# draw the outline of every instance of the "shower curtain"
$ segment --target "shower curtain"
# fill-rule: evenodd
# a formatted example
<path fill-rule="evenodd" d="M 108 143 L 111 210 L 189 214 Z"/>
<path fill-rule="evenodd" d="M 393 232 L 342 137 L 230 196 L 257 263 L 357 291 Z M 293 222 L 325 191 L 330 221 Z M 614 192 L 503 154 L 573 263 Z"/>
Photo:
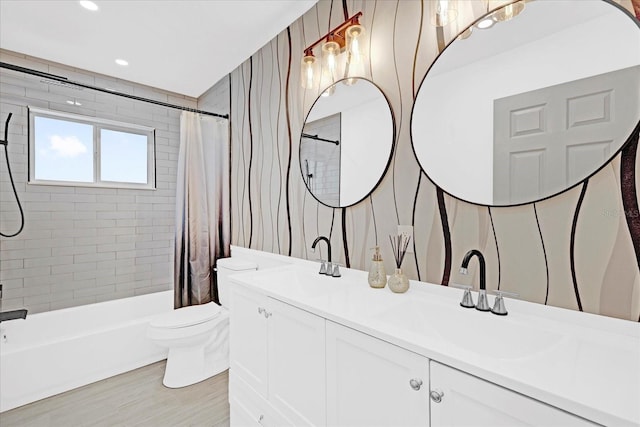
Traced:
<path fill-rule="evenodd" d="M 215 279 L 214 267 L 216 259 L 230 256 L 229 155 L 228 124 L 226 120 L 201 115 L 186 111 L 181 114 L 180 131 L 180 146 L 178 162 L 176 194 L 176 223 L 174 277 L 174 308 L 207 303 L 213 300 L 219 304 Z"/>

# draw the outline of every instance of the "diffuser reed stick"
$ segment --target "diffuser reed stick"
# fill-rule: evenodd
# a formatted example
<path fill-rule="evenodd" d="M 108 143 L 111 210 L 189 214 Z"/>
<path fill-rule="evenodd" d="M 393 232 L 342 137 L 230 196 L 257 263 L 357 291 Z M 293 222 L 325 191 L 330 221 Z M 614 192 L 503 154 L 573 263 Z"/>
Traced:
<path fill-rule="evenodd" d="M 400 234 L 398 235 L 389 235 L 390 240 L 393 253 L 397 268 L 400 268 L 407 251 L 411 238 L 405 234 Z"/>

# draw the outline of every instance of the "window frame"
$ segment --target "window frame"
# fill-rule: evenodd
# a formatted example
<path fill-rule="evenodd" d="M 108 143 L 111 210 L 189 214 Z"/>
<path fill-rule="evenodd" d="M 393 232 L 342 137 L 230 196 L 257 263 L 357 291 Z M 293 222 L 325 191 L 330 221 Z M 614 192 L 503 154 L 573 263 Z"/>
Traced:
<path fill-rule="evenodd" d="M 156 190 L 156 147 L 155 128 L 96 117 L 39 108 L 28 106 L 28 184 L 82 187 L 141 189 Z M 35 121 L 36 117 L 48 118 L 84 124 L 92 126 L 93 132 L 93 182 L 81 181 L 68 181 L 35 179 Z M 110 181 L 104 181 L 100 179 L 101 158 L 101 129 L 147 136 L 147 183 L 141 183 Z"/>

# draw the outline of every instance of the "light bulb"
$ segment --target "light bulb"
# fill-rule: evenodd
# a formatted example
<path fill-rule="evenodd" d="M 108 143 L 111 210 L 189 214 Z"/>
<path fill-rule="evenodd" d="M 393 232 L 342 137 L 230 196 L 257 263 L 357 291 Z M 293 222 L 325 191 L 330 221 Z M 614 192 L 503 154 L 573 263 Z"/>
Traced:
<path fill-rule="evenodd" d="M 344 77 L 348 79 L 344 83 L 348 85 L 354 84 L 358 81 L 353 77 L 364 77 L 365 73 L 366 52 L 365 33 L 364 27 L 358 24 L 349 26 L 345 32 L 347 51 L 347 56 Z"/>
<path fill-rule="evenodd" d="M 316 58 L 314 57 L 312 53 L 308 53 L 303 57 L 301 67 L 301 86 L 306 89 L 311 89 L 315 87 L 317 80 L 317 76 L 318 72 L 317 70 L 318 66 Z"/>
<path fill-rule="evenodd" d="M 323 71 L 323 80 L 327 83 L 331 84 L 335 82 L 339 77 L 340 73 L 339 72 L 339 60 L 340 46 L 337 42 L 333 41 L 329 41 L 324 43 L 322 47 L 324 68 Z"/>

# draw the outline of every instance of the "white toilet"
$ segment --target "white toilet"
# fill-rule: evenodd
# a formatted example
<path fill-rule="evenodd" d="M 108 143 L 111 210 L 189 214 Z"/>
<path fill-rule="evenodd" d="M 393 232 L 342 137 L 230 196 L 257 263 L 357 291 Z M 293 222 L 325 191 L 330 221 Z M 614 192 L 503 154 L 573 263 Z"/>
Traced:
<path fill-rule="evenodd" d="M 225 258 L 217 260 L 218 293 L 222 307 L 213 302 L 205 304 L 181 308 L 151 319 L 147 335 L 159 345 L 169 349 L 163 382 L 166 387 L 176 388 L 187 386 L 207 379 L 229 368 L 229 302 L 228 297 L 229 275 L 244 271 L 257 270 L 257 264 L 237 258 Z"/>

